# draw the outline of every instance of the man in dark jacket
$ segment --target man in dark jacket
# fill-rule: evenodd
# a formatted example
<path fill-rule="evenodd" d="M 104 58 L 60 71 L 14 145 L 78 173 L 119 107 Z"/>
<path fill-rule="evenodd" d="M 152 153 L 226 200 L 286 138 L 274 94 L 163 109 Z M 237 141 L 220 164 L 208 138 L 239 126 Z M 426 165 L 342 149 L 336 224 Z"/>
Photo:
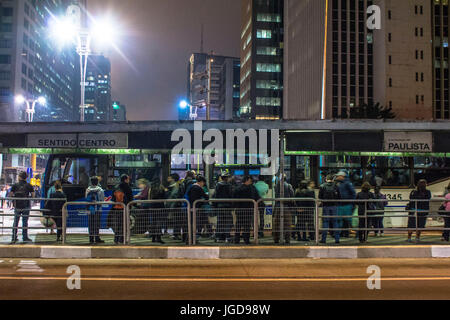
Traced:
<path fill-rule="evenodd" d="M 352 226 L 352 217 L 355 204 L 350 202 L 340 202 L 338 209 L 338 216 L 340 217 L 337 222 L 341 229 L 345 229 L 341 233 L 342 237 L 348 238 L 350 234 L 350 230 Z M 355 189 L 348 176 L 346 172 L 340 171 L 336 176 L 336 183 L 339 189 L 340 195 L 342 200 L 352 200 L 356 199 L 356 193 Z"/>
<path fill-rule="evenodd" d="M 335 222 L 337 221 L 333 217 L 337 216 L 337 208 L 338 204 L 335 200 L 339 200 L 341 197 L 339 189 L 333 181 L 333 175 L 329 174 L 326 178 L 326 182 L 320 186 L 319 195 L 319 199 L 326 200 L 322 202 L 323 211 L 322 228 L 323 228 L 322 235 L 321 243 L 326 243 L 326 240 L 330 223 L 331 222 L 335 228 L 340 228 L 339 224 Z M 336 230 L 334 233 L 336 243 L 340 243 L 340 231 Z"/>
<path fill-rule="evenodd" d="M 173 229 L 174 240 L 180 240 L 181 234 L 181 229 L 183 229 L 183 237 L 186 241 L 187 232 L 186 228 L 187 224 L 187 217 L 184 209 L 181 208 L 182 204 L 181 202 L 168 202 L 164 205 L 169 210 L 168 215 L 169 223 Z M 168 186 L 166 190 L 165 199 L 171 200 L 182 199 L 184 195 L 179 183 L 180 177 L 178 174 L 175 173 L 170 175 L 167 179 Z"/>
<path fill-rule="evenodd" d="M 32 240 L 28 238 L 28 221 L 31 209 L 31 205 L 30 200 L 14 200 L 14 213 L 13 234 L 11 243 L 13 244 L 17 242 L 17 233 L 19 221 L 22 216 L 22 230 L 23 242 L 32 242 Z M 26 172 L 21 172 L 19 175 L 19 182 L 13 185 L 10 192 L 10 195 L 15 198 L 34 198 L 34 188 L 26 181 L 28 176 Z"/>
<path fill-rule="evenodd" d="M 198 176 L 196 180 L 197 182 L 192 185 L 192 187 L 188 189 L 187 194 L 188 192 L 188 198 L 192 208 L 194 208 L 195 201 L 200 200 L 209 200 L 209 196 L 205 193 L 204 188 L 206 185 L 206 180 L 203 176 Z M 202 229 L 205 224 L 205 217 L 207 223 L 207 213 L 200 209 L 202 205 L 201 203 L 196 206 L 196 221 L 197 237 L 199 237 L 201 233 Z"/>
<path fill-rule="evenodd" d="M 233 223 L 232 210 L 232 204 L 229 202 L 215 202 L 214 205 L 217 211 L 217 225 L 216 232 L 218 235 L 217 240 L 222 241 L 231 241 L 231 237 L 230 234 Z M 228 182 L 229 178 L 229 173 L 225 172 L 221 176 L 221 181 L 217 183 L 215 190 L 214 197 L 216 199 L 233 199 L 232 185 Z"/>
<path fill-rule="evenodd" d="M 245 244 L 250 244 L 250 231 L 254 217 L 254 204 L 251 202 L 237 202 L 235 205 L 237 209 L 236 214 L 235 243 L 237 244 L 240 242 L 241 232 L 242 230 L 242 237 L 244 240 Z M 243 180 L 243 184 L 236 188 L 233 195 L 233 199 L 252 199 L 256 201 L 260 199 L 258 192 L 253 184 L 253 178 L 249 176 L 245 176 Z"/>

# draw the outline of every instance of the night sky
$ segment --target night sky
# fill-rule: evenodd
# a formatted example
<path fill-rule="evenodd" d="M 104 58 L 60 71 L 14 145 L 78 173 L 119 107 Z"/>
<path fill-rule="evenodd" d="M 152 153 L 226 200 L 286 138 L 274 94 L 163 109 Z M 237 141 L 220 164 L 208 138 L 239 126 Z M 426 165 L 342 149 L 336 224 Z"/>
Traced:
<path fill-rule="evenodd" d="M 177 109 L 178 101 L 186 96 L 187 64 L 191 52 L 200 52 L 200 38 L 201 22 L 205 24 L 204 48 L 206 53 L 212 50 L 218 55 L 240 56 L 240 0 L 88 0 L 88 10 L 94 16 L 110 15 L 116 18 L 120 26 L 121 33 L 117 44 L 132 66 L 118 53 L 112 50 L 105 54 L 112 60 L 112 98 L 120 101 L 127 106 L 128 120 L 177 120 Z"/>

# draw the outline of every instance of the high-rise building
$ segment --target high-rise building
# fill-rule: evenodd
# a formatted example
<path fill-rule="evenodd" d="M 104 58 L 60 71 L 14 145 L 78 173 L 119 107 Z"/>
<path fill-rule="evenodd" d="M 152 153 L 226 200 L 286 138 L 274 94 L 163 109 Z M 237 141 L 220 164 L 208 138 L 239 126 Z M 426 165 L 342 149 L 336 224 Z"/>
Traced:
<path fill-rule="evenodd" d="M 325 0 L 306 1 L 286 0 L 285 27 L 285 96 L 284 119 L 317 119 L 346 118 L 350 116 L 352 108 L 365 104 L 378 104 L 392 108 L 398 119 L 412 120 L 449 119 L 448 42 L 448 0 L 432 0 L 402 1 L 388 0 L 329 0 L 328 11 Z M 367 21 L 372 15 L 380 21 L 381 28 L 368 28 Z M 375 11 L 367 12 L 371 5 L 378 6 L 381 14 L 378 18 Z M 327 32 L 325 32 L 325 22 L 327 22 Z"/>
<path fill-rule="evenodd" d="M 240 58 L 229 57 L 203 53 L 195 53 L 191 55 L 188 66 L 187 95 L 190 105 L 197 107 L 197 120 L 204 120 L 208 119 L 208 110 L 207 106 L 209 105 L 209 120 L 230 120 L 236 117 L 239 109 L 239 96 L 240 88 L 239 84 L 240 66 Z M 190 120 L 190 112 L 189 108 L 179 110 L 179 120 Z"/>
<path fill-rule="evenodd" d="M 112 104 L 111 111 L 112 117 L 112 121 L 125 121 L 127 120 L 126 111 L 126 106 L 121 104 L 119 101 L 113 101 Z"/>
<path fill-rule="evenodd" d="M 72 120 L 74 106 L 79 105 L 79 74 L 76 54 L 73 47 L 61 50 L 50 40 L 48 25 L 51 13 L 56 16 L 64 14 L 70 0 L 1 0 L 0 5 L 0 121 L 25 121 L 25 106 L 14 104 L 14 96 L 21 94 L 29 99 L 44 96 L 47 100 L 47 107 L 37 106 L 34 121 L 63 121 Z"/>
<path fill-rule="evenodd" d="M 88 58 L 86 77 L 86 94 L 85 101 L 87 108 L 85 111 L 85 117 L 86 121 L 108 121 L 112 120 L 111 105 L 112 105 L 111 98 L 111 64 L 109 59 L 101 55 L 93 55 Z"/>
<path fill-rule="evenodd" d="M 282 109 L 283 103 L 283 55 L 284 29 L 283 25 L 284 5 L 284 0 L 242 0 L 241 65 L 241 72 L 240 117 L 251 119 L 280 119 L 283 113 Z"/>

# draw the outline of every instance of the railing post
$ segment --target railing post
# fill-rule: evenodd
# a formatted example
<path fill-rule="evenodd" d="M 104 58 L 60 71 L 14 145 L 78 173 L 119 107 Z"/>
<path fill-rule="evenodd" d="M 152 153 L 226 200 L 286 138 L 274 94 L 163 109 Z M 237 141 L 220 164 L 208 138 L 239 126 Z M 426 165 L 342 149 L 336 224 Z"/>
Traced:
<path fill-rule="evenodd" d="M 314 214 L 315 220 L 315 232 L 316 234 L 315 239 L 316 245 L 319 245 L 319 234 L 320 230 L 319 226 L 320 222 L 319 215 L 319 200 L 317 199 L 315 199 L 315 216 Z"/>
<path fill-rule="evenodd" d="M 418 202 L 419 201 L 415 200 L 415 214 L 416 230 L 416 237 L 417 239 L 418 229 Z"/>
<path fill-rule="evenodd" d="M 66 202 L 63 206 L 62 215 L 62 244 L 65 244 L 66 240 L 66 236 L 67 220 L 68 213 L 67 206 L 68 206 Z"/>
<path fill-rule="evenodd" d="M 258 245 L 259 243 L 259 207 L 259 203 L 261 200 L 257 201 L 259 202 L 253 201 L 254 205 L 254 236 L 255 244 Z"/>
<path fill-rule="evenodd" d="M 196 212 L 196 205 L 198 201 L 198 200 L 193 203 L 192 216 L 192 232 L 189 234 L 192 234 L 192 244 L 195 245 L 196 245 L 197 239 L 197 233 Z"/>
<path fill-rule="evenodd" d="M 279 218 L 280 224 L 280 243 L 284 244 L 285 243 L 284 232 L 284 204 L 282 200 L 280 198 L 280 214 Z"/>
<path fill-rule="evenodd" d="M 188 227 L 188 231 L 187 229 L 188 235 L 188 244 L 189 246 L 193 245 L 192 232 L 192 225 L 191 212 L 191 208 L 190 203 L 186 200 L 185 200 L 187 203 L 187 211 Z M 183 230 L 183 232 L 186 232 L 186 230 Z"/>

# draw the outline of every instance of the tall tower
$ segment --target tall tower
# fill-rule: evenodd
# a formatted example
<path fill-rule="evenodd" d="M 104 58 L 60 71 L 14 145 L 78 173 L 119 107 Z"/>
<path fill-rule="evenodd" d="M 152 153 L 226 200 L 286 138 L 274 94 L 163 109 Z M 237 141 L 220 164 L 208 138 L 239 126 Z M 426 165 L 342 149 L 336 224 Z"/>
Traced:
<path fill-rule="evenodd" d="M 241 60 L 241 97 L 240 118 L 264 120 L 262 119 L 280 119 L 282 115 L 283 95 L 283 56 L 284 30 L 283 26 L 284 6 L 284 0 L 243 0 L 242 4 Z"/>

